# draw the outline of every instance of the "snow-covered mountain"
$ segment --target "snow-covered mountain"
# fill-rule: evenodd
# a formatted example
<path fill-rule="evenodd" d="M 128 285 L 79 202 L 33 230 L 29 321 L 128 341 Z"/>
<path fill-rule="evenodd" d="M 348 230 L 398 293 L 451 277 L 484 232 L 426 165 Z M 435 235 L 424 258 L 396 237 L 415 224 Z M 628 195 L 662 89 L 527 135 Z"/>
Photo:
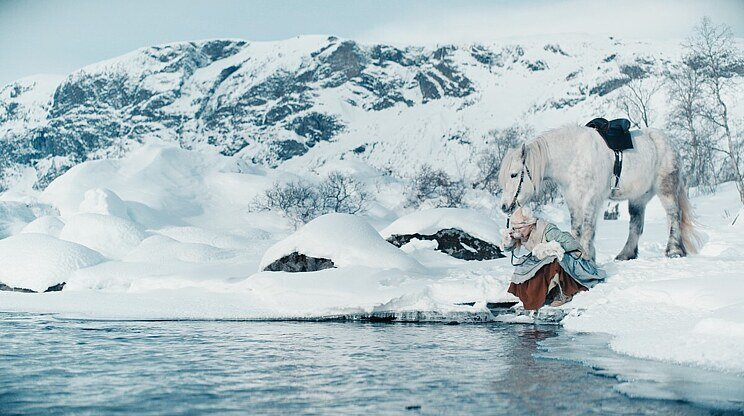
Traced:
<path fill-rule="evenodd" d="M 238 155 L 258 163 L 299 171 L 317 168 L 330 159 L 358 158 L 379 169 L 404 175 L 419 163 L 428 162 L 460 175 L 467 174 L 478 149 L 485 143 L 488 130 L 526 122 L 540 129 L 587 120 L 599 115 L 619 115 L 607 102 L 628 79 L 620 73 L 620 65 L 632 65 L 656 75 L 678 56 L 680 48 L 676 44 L 627 42 L 611 38 L 585 38 L 578 36 L 521 39 L 490 44 L 448 45 L 437 47 L 399 47 L 321 36 L 304 36 L 278 42 L 249 42 L 241 40 L 218 40 L 183 42 L 145 48 L 83 68 L 66 76 L 31 76 L 12 83 L 0 89 L 0 165 L 8 176 L 29 165 L 36 168 L 40 188 L 71 166 L 92 158 L 120 156 L 137 144 L 153 139 L 177 142 L 188 149 L 215 145 L 224 155 Z"/>

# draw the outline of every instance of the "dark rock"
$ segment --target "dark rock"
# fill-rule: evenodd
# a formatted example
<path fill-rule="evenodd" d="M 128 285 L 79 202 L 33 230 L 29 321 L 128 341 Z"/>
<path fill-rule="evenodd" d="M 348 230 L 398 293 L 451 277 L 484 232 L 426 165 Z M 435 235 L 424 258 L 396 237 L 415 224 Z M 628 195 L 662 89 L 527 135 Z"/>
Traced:
<path fill-rule="evenodd" d="M 340 131 L 344 129 L 344 125 L 337 121 L 335 117 L 325 114 L 316 112 L 312 112 L 307 114 L 297 117 L 290 122 L 289 128 L 299 135 L 307 138 L 306 144 L 310 147 L 321 141 L 329 141 Z"/>
<path fill-rule="evenodd" d="M 8 291 L 26 293 L 37 293 L 36 291 L 29 289 L 23 288 L 11 287 L 0 282 L 0 291 Z M 51 286 L 43 292 L 52 292 L 61 291 L 66 284 L 66 282 L 64 282 Z"/>
<path fill-rule="evenodd" d="M 630 82 L 630 78 L 616 78 L 605 81 L 590 89 L 589 94 L 594 95 L 603 96 L 617 89 L 622 87 Z"/>
<path fill-rule="evenodd" d="M 438 90 L 436 84 L 429 79 L 424 73 L 419 73 L 414 77 L 419 86 L 421 93 L 423 97 L 423 102 L 425 103 L 431 100 L 438 99 L 442 97 Z"/>
<path fill-rule="evenodd" d="M 647 74 L 649 72 L 645 69 L 638 65 L 622 65 L 620 68 L 620 72 L 628 77 L 632 79 L 637 79 L 644 78 Z"/>
<path fill-rule="evenodd" d="M 471 56 L 477 61 L 485 65 L 499 65 L 501 62 L 498 55 L 483 46 L 479 45 L 474 45 L 476 46 L 471 47 L 470 52 Z"/>
<path fill-rule="evenodd" d="M 272 143 L 272 149 L 278 160 L 282 161 L 291 159 L 296 156 L 300 156 L 308 152 L 308 148 L 305 144 L 298 142 L 294 140 L 289 139 L 287 140 L 283 140 Z"/>
<path fill-rule="evenodd" d="M 564 51 L 558 44 L 546 44 L 543 49 L 547 51 L 559 54 L 565 56 L 569 56 L 569 54 Z"/>
<path fill-rule="evenodd" d="M 610 62 L 614 60 L 617 56 L 616 54 L 612 54 L 603 59 L 603 62 Z"/>
<path fill-rule="evenodd" d="M 315 73 L 316 80 L 325 80 L 324 86 L 333 88 L 339 86 L 353 78 L 360 76 L 367 63 L 367 57 L 354 41 L 344 41 L 325 57 L 322 53 L 319 57 L 322 64 Z"/>
<path fill-rule="evenodd" d="M 374 45 L 370 51 L 370 57 L 375 65 L 385 67 L 389 62 L 393 62 L 405 67 L 415 65 L 416 61 L 407 56 L 407 55 L 404 51 L 389 45 Z"/>
<path fill-rule="evenodd" d="M 540 71 L 548 69 L 548 67 L 547 63 L 541 60 L 537 60 L 539 61 L 531 62 L 527 62 L 527 68 L 533 72 Z"/>
<path fill-rule="evenodd" d="M 26 293 L 36 293 L 35 291 L 28 289 L 11 287 L 2 283 L 0 283 L 0 291 L 8 291 Z"/>
<path fill-rule="evenodd" d="M 565 79 L 567 81 L 569 81 L 575 78 L 579 75 L 581 71 L 579 70 L 575 71 L 574 71 L 568 74 Z"/>
<path fill-rule="evenodd" d="M 51 286 L 44 291 L 45 293 L 48 292 L 54 292 L 61 291 L 64 287 L 66 284 L 66 282 L 64 282 Z"/>
<path fill-rule="evenodd" d="M 364 88 L 379 99 L 371 105 L 371 109 L 377 111 L 394 106 L 397 102 L 402 102 L 411 107 L 414 103 L 404 97 L 401 90 L 404 84 L 402 80 L 394 79 L 386 82 L 378 77 L 368 74 L 362 74 L 356 84 Z"/>
<path fill-rule="evenodd" d="M 579 96 L 581 97 L 568 98 L 552 101 L 550 105 L 553 108 L 557 109 L 561 109 L 565 107 L 571 107 L 585 100 L 587 98 L 584 96 Z"/>
<path fill-rule="evenodd" d="M 310 257 L 296 252 L 294 252 L 273 262 L 264 268 L 264 271 L 306 272 L 317 271 L 336 267 L 331 259 Z"/>
<path fill-rule="evenodd" d="M 434 240 L 438 242 L 438 250 L 458 259 L 469 260 L 487 260 L 505 257 L 501 250 L 498 246 L 477 238 L 459 229 L 453 228 L 440 230 L 432 235 L 413 234 L 395 235 L 391 236 L 386 240 L 397 247 L 401 247 L 414 239 L 425 240 Z"/>

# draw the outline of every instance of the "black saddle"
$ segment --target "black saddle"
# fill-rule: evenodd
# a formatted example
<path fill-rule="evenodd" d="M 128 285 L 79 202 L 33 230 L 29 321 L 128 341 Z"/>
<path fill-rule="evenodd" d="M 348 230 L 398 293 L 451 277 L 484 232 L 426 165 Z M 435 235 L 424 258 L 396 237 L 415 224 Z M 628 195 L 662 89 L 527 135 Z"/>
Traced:
<path fill-rule="evenodd" d="M 626 119 L 617 119 L 609 121 L 603 118 L 595 118 L 585 125 L 588 127 L 594 128 L 604 140 L 606 144 L 615 154 L 615 160 L 613 168 L 614 183 L 610 187 L 614 191 L 618 189 L 620 177 L 622 171 L 623 151 L 633 148 L 630 132 L 630 121 Z"/>
<path fill-rule="evenodd" d="M 609 121 L 603 118 L 595 118 L 585 125 L 587 126 L 596 129 L 604 140 L 608 147 L 612 150 L 620 151 L 629 149 L 633 149 L 633 146 L 630 133 L 630 128 L 631 124 L 629 120 L 625 119 L 617 119 Z"/>

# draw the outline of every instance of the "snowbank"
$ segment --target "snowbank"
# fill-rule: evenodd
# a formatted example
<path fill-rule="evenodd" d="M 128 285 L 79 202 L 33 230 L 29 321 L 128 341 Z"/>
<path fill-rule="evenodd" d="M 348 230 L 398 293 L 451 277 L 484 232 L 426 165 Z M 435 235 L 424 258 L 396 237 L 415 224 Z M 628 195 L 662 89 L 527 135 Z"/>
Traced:
<path fill-rule="evenodd" d="M 76 166 L 52 182 L 39 197 L 42 201 L 58 208 L 62 217 L 68 217 L 80 213 L 94 213 L 111 215 L 134 220 L 149 228 L 159 228 L 163 226 L 184 225 L 183 221 L 198 221 L 203 218 L 211 226 L 235 227 L 234 222 L 248 207 L 253 197 L 272 184 L 272 179 L 267 177 L 260 168 L 250 165 L 237 157 L 226 157 L 216 153 L 188 151 L 169 144 L 152 143 L 143 146 L 122 159 L 90 161 Z"/>
<path fill-rule="evenodd" d="M 498 245 L 501 240 L 499 229 L 501 225 L 493 219 L 475 210 L 458 208 L 434 208 L 411 213 L 398 219 L 379 232 L 386 239 L 393 235 L 414 234 L 431 235 L 442 229 L 456 228 L 482 240 Z"/>
<path fill-rule="evenodd" d="M 70 274 L 76 270 L 97 264 L 104 260 L 100 254 L 81 245 L 61 240 L 47 235 L 28 233 L 15 236 L 0 240 L 0 282 L 12 287 L 28 289 L 41 292 L 52 286 L 66 281 Z"/>
<path fill-rule="evenodd" d="M 115 216 L 126 219 L 130 219 L 127 213 L 127 208 L 124 202 L 113 192 L 107 189 L 99 188 L 95 188 L 85 191 L 84 198 L 79 207 L 78 212 L 83 213 L 90 213 Z"/>
<path fill-rule="evenodd" d="M 222 260 L 235 256 L 230 251 L 221 249 L 207 244 L 191 243 L 186 243 L 180 242 L 168 237 L 157 235 L 146 239 L 136 248 L 127 255 L 124 260 L 133 262 L 148 263 L 164 263 L 176 261 L 194 263 L 204 263 L 218 260 Z"/>
<path fill-rule="evenodd" d="M 65 224 L 60 217 L 51 215 L 46 215 L 37 218 L 25 226 L 20 232 L 23 233 L 31 233 L 46 234 L 57 238 Z"/>
<path fill-rule="evenodd" d="M 260 271 L 273 262 L 294 252 L 314 257 L 331 259 L 336 267 L 363 266 L 384 269 L 394 268 L 406 271 L 425 272 L 424 267 L 405 253 L 382 239 L 376 230 L 363 220 L 353 215 L 336 213 L 332 213 L 318 217 L 302 227 L 293 234 L 268 249 L 262 258 L 259 267 Z"/>
<path fill-rule="evenodd" d="M 35 216 L 32 210 L 25 204 L 18 202 L 4 202 L 0 202 L 0 239 L 17 233 L 27 224 L 35 219 Z"/>
<path fill-rule="evenodd" d="M 344 214 L 325 214 L 293 233 L 275 212 L 250 212 L 252 199 L 288 172 L 266 171 L 232 157 L 183 150 L 166 145 L 145 145 L 124 159 L 91 161 L 78 165 L 54 181 L 39 198 L 7 205 L 0 222 L 13 236 L 0 240 L 0 283 L 42 291 L 65 280 L 65 290 L 54 294 L 24 294 L 0 292 L 0 310 L 65 313 L 74 316 L 147 319 L 190 318 L 230 319 L 247 318 L 309 317 L 382 311 L 462 315 L 487 313 L 484 303 L 514 300 L 506 291 L 513 268 L 507 258 L 467 263 L 431 249 L 433 242 L 416 241 L 399 250 L 381 237 L 396 234 L 433 234 L 444 228 L 458 228 L 484 241 L 498 243 L 503 217 L 474 210 L 436 209 L 416 212 L 391 221 L 400 211 L 401 182 L 354 163 L 335 166 L 381 184 L 376 206 L 363 217 Z M 731 224 L 741 205 L 734 184 L 724 184 L 716 194 L 696 197 L 691 200 L 709 238 L 698 256 L 670 260 L 663 256 L 669 230 L 659 200 L 651 200 L 637 261 L 617 262 L 613 260 L 626 241 L 628 225 L 626 215 L 615 221 L 600 221 L 597 232 L 597 260 L 609 273 L 607 282 L 577 295 L 564 309 L 571 309 L 563 323 L 569 330 L 608 333 L 613 350 L 626 354 L 744 374 L 744 277 L 744 235 L 741 220 Z M 337 267 L 310 273 L 258 272 L 274 261 L 295 251 L 309 256 L 332 259 Z M 563 229 L 570 229 L 565 207 L 547 207 L 541 211 Z M 378 233 L 371 225 L 390 224 Z"/>
<path fill-rule="evenodd" d="M 99 252 L 107 257 L 117 259 L 122 257 L 139 245 L 141 241 L 147 237 L 147 233 L 136 223 L 122 218 L 108 215 L 83 213 L 70 217 L 66 222 L 59 235 L 60 239 L 77 243 L 88 247 Z"/>

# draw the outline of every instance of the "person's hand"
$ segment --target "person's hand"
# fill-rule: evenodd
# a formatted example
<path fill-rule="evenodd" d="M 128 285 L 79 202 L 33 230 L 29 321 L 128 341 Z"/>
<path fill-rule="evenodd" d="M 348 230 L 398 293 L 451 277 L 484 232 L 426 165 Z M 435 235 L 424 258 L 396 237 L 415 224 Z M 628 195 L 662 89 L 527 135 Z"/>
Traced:
<path fill-rule="evenodd" d="M 549 241 L 551 242 L 540 243 L 535 246 L 532 251 L 532 254 L 536 257 L 541 260 L 546 258 L 550 256 L 555 256 L 559 258 L 562 258 L 565 252 L 562 246 L 556 241 Z"/>
<path fill-rule="evenodd" d="M 502 236 L 501 245 L 500 249 L 504 250 L 508 247 L 510 247 L 514 245 L 514 240 L 511 234 L 511 230 L 509 229 L 502 229 L 501 232 L 501 238 Z"/>

